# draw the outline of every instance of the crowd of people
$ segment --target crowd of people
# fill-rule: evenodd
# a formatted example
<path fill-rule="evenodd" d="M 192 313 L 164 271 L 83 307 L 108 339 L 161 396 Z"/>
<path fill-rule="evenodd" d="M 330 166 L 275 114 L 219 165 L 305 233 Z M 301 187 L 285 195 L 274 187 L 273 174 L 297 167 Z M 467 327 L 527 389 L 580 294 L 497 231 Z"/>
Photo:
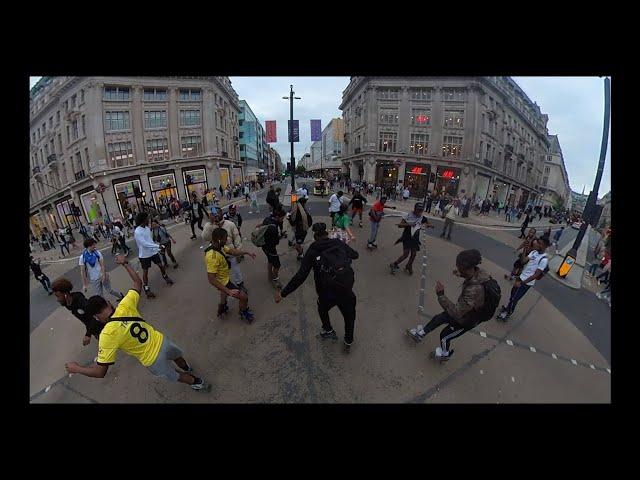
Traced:
<path fill-rule="evenodd" d="M 103 234 L 114 238 L 112 251 L 118 264 L 126 270 L 134 285 L 127 292 L 112 288 L 102 255 L 96 248 L 95 231 L 86 230 L 85 248 L 78 260 L 81 271 L 82 291 L 73 291 L 73 284 L 64 276 L 51 282 L 38 263 L 31 257 L 31 269 L 49 295 L 55 294 L 57 300 L 86 326 L 82 345 L 88 345 L 92 337 L 98 340 L 99 354 L 93 367 L 83 367 L 73 361 L 66 364 L 68 372 L 103 378 L 119 350 L 135 357 L 155 376 L 183 383 L 198 391 L 209 391 L 210 386 L 186 361 L 180 348 L 143 318 L 137 306 L 142 292 L 150 299 L 157 298 L 149 284 L 148 270 L 155 263 L 168 287 L 175 284 L 168 274 L 169 259 L 174 269 L 180 266 L 171 249 L 176 242 L 158 215 L 148 211 L 128 212 L 124 222 L 112 222 Z M 269 213 L 250 233 L 250 242 L 263 251 L 268 279 L 274 289 L 274 301 L 279 304 L 299 288 L 313 270 L 321 328 L 318 337 L 323 340 L 339 338 L 329 318 L 329 311 L 337 306 L 344 320 L 344 351 L 348 354 L 354 342 L 357 298 L 354 292 L 355 276 L 352 264 L 360 254 L 350 245 L 356 237 L 352 226 L 357 215 L 359 228 L 363 228 L 362 213 L 367 208 L 370 229 L 366 248 L 376 250 L 376 239 L 386 211 L 397 207 L 387 205 L 389 195 L 406 200 L 404 191 L 382 192 L 368 208 L 371 186 L 343 180 L 336 183 L 352 194 L 348 201 L 340 189 L 329 197 L 327 208 L 330 224 L 314 221 L 307 207 L 308 191 L 305 183 L 298 191 L 298 198 L 287 211 L 281 201 L 282 190 L 270 184 L 266 197 Z M 192 239 L 197 239 L 194 226 L 198 225 L 202 242 L 204 269 L 208 282 L 219 294 L 217 317 L 230 313 L 229 298 L 237 300 L 239 317 L 251 325 L 255 319 L 242 265 L 247 258 L 256 261 L 256 254 L 243 247 L 242 217 L 235 205 L 221 209 L 215 192 L 207 191 L 201 197 L 194 191 L 188 203 L 179 207 L 188 213 Z M 456 301 L 448 297 L 441 282 L 435 282 L 437 299 L 443 311 L 426 324 L 407 330 L 409 337 L 418 342 L 436 328 L 444 326 L 440 333 L 440 344 L 432 354 L 433 359 L 446 362 L 453 353 L 451 342 L 481 323 L 494 318 L 502 297 L 499 285 L 480 265 L 483 257 L 477 249 L 461 251 L 456 257 L 454 274 L 464 280 Z M 396 226 L 402 232 L 394 244 L 402 244 L 401 255 L 388 266 L 394 276 L 405 262 L 404 269 L 409 276 L 413 274 L 413 263 L 422 246 L 421 232 L 434 226 L 425 215 L 433 209 L 445 220 L 440 237 L 450 239 L 455 220 L 472 206 L 467 197 L 427 194 L 425 201 L 415 203 L 411 212 L 402 215 Z M 516 249 L 516 261 L 510 274 L 504 277 L 513 284 L 508 300 L 495 318 L 508 322 L 521 298 L 548 272 L 547 247 L 559 240 L 562 229 L 551 240 L 551 228 L 546 229 L 538 238 L 536 229 L 530 228 L 525 236 L 527 212 L 522 232 L 523 243 Z M 297 253 L 298 271 L 286 282 L 281 282 L 279 244 L 285 237 Z M 130 252 L 124 241 L 129 226 L 133 231 L 143 278 L 128 264 Z M 245 184 L 236 189 L 253 211 L 258 212 L 257 185 Z M 601 249 L 608 258 L 606 280 L 610 283 L 610 230 Z M 310 230 L 314 239 L 305 251 L 304 245 Z M 117 307 L 105 298 L 107 293 L 116 299 Z M 285 230 L 285 221 L 290 225 L 292 239 Z M 85 298 L 90 286 L 92 296 Z"/>

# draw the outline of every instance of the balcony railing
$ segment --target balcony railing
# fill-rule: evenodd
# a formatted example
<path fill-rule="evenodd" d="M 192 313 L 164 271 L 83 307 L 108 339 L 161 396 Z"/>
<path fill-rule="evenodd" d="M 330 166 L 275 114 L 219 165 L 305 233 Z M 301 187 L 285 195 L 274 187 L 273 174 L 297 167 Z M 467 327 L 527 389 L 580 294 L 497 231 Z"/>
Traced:
<path fill-rule="evenodd" d="M 85 178 L 85 171 L 83 170 L 81 170 L 75 173 L 75 180 L 77 181 L 82 179 Z"/>

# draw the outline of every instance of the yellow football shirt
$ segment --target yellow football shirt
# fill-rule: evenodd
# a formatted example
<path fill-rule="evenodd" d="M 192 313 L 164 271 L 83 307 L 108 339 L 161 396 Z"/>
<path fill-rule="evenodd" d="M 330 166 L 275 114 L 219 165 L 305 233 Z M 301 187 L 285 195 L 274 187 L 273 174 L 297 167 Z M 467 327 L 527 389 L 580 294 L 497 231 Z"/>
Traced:
<path fill-rule="evenodd" d="M 225 256 L 212 248 L 205 253 L 205 261 L 207 273 L 215 274 L 218 281 L 225 287 L 230 282 L 230 272 L 229 265 Z M 223 250 L 225 253 L 229 253 L 229 247 L 224 245 Z"/>
<path fill-rule="evenodd" d="M 121 301 L 100 334 L 97 363 L 107 365 L 115 363 L 117 351 L 122 350 L 127 354 L 137 358 L 146 367 L 152 365 L 157 357 L 163 341 L 163 334 L 156 330 L 142 319 L 137 307 L 140 295 L 137 291 L 132 289 L 127 294 Z M 115 320 L 122 317 L 124 320 Z M 139 320 L 131 318 L 136 316 Z"/>

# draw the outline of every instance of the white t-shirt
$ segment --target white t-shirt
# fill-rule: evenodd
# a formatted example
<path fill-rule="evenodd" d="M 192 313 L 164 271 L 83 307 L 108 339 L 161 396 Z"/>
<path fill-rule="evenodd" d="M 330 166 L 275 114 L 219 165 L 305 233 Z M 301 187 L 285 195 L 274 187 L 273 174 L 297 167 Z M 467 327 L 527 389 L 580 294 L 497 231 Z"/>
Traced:
<path fill-rule="evenodd" d="M 409 198 L 410 195 L 410 191 L 407 189 L 406 188 L 403 192 L 403 198 Z"/>
<path fill-rule="evenodd" d="M 329 212 L 339 212 L 341 204 L 341 202 L 340 198 L 338 198 L 337 194 L 333 194 L 330 199 L 329 201 L 330 203 Z"/>
<path fill-rule="evenodd" d="M 92 267 L 88 264 L 86 264 L 86 268 L 87 274 L 89 281 L 94 281 L 99 279 L 101 275 L 101 268 L 99 260 L 103 257 L 101 253 L 97 250 L 95 252 L 98 258 L 96 261 L 94 266 Z M 83 254 L 81 254 L 79 258 L 79 265 L 84 268 L 85 264 Z"/>
<path fill-rule="evenodd" d="M 547 267 L 548 263 L 548 258 L 546 253 L 540 254 L 537 250 L 533 250 L 528 254 L 529 261 L 524 267 L 520 276 L 520 279 L 524 281 L 526 279 L 530 277 L 534 274 L 536 270 L 543 270 Z M 529 286 L 534 286 L 536 280 L 532 280 L 525 285 Z"/>
<path fill-rule="evenodd" d="M 115 225 L 114 225 L 112 229 L 112 235 L 117 236 L 115 237 L 119 237 L 123 234 L 122 233 L 119 227 Z"/>

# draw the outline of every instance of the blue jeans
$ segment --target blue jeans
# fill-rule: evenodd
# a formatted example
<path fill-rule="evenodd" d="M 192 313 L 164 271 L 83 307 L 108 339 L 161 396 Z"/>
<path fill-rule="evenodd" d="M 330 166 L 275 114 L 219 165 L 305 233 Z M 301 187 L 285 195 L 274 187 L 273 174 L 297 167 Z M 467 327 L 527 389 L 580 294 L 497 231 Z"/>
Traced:
<path fill-rule="evenodd" d="M 596 262 L 594 263 L 592 263 L 589 268 L 588 271 L 591 275 L 595 275 L 597 268 L 599 264 Z"/>
<path fill-rule="evenodd" d="M 517 286 L 512 287 L 509 303 L 507 307 L 507 311 L 508 315 L 511 315 L 515 309 L 516 306 L 519 301 L 527 292 L 531 287 L 521 283 L 520 287 L 515 287 Z"/>
<path fill-rule="evenodd" d="M 378 230 L 379 228 L 380 222 L 376 222 L 370 221 L 371 227 L 371 232 L 370 237 L 368 243 L 374 243 L 376 239 Z"/>

